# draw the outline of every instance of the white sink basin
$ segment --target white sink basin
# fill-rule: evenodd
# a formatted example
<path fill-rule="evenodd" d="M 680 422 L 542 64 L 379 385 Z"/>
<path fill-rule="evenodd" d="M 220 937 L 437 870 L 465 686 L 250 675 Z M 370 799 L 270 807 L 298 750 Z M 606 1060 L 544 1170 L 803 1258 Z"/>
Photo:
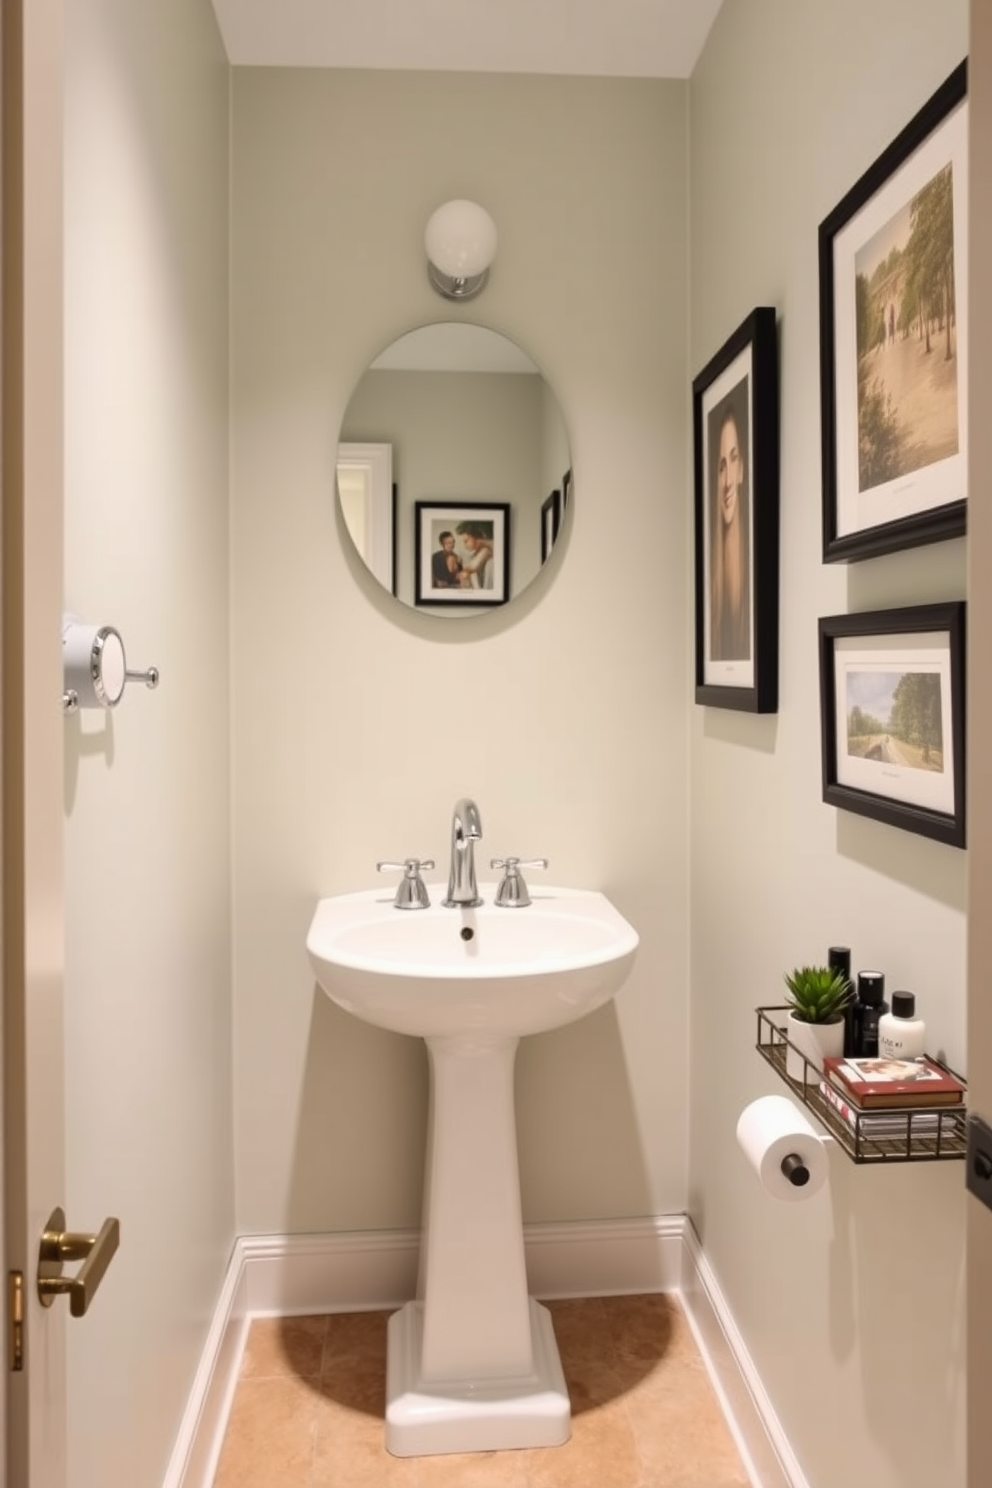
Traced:
<path fill-rule="evenodd" d="M 520 1037 L 568 1024 L 607 1002 L 622 985 L 637 949 L 638 934 L 601 892 L 532 887 L 532 904 L 523 908 L 495 907 L 496 884 L 479 885 L 484 903 L 477 908 L 396 909 L 392 893 L 376 889 L 320 900 L 306 940 L 317 981 L 334 1002 L 364 1021 L 427 1040 L 431 1086 L 423 1232 L 417 1298 L 393 1313 L 388 1328 L 385 1443 L 393 1455 L 410 1456 L 561 1445 L 570 1434 L 570 1402 L 548 1310 L 528 1295 L 519 1189 L 514 1110 L 514 1060 Z"/>
<path fill-rule="evenodd" d="M 335 1003 L 363 1020 L 394 1031 L 425 1037 L 482 1032 L 514 1037 L 553 1029 L 582 1017 L 609 1000 L 626 978 L 638 944 L 638 934 L 601 892 L 541 887 L 531 889 L 532 903 L 524 908 L 494 907 L 495 884 L 479 885 L 484 904 L 476 909 L 444 908 L 439 902 L 424 910 L 398 910 L 390 892 L 377 889 L 321 899 L 307 936 L 307 949 L 319 984 Z"/>

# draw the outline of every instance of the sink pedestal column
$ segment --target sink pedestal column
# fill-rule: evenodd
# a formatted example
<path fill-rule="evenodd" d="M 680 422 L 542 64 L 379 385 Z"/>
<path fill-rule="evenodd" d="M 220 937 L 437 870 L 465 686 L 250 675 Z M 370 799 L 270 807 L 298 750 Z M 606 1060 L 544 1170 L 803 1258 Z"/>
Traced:
<path fill-rule="evenodd" d="M 427 1038 L 431 1071 L 431 1103 L 418 1300 L 408 1304 L 390 1319 L 388 1331 L 386 1445 L 391 1454 L 406 1456 L 557 1445 L 570 1437 L 569 1401 L 548 1310 L 527 1295 L 515 1127 L 513 1069 L 518 1039 L 482 1034 Z"/>

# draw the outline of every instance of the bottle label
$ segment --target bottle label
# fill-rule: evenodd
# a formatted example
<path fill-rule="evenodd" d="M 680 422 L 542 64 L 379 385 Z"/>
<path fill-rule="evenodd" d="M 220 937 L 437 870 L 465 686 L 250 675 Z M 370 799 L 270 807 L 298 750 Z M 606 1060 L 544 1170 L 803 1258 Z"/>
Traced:
<path fill-rule="evenodd" d="M 876 1008 L 868 1008 L 863 1015 L 861 1033 L 861 1057 L 872 1058 L 879 1056 L 879 1035 L 878 1028 L 881 1010 Z"/>
<path fill-rule="evenodd" d="M 913 1059 L 924 1054 L 925 1033 L 921 1020 L 891 1020 L 888 1024 L 880 1026 L 878 1034 L 878 1053 L 882 1058 Z"/>

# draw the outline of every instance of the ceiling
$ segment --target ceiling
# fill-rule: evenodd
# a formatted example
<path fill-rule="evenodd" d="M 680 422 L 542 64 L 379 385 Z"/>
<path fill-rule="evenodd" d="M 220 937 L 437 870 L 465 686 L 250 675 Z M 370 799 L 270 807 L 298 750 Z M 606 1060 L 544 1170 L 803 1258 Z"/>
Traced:
<path fill-rule="evenodd" d="M 723 0 L 212 0 L 231 64 L 525 73 L 631 77 L 689 77 Z"/>

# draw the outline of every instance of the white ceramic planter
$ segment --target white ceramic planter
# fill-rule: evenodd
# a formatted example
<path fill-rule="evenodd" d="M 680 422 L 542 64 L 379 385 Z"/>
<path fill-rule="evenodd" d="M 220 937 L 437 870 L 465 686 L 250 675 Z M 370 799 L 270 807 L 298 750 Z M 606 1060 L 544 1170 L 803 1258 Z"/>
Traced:
<path fill-rule="evenodd" d="M 813 1024 L 797 1020 L 794 1014 L 789 1013 L 786 1033 L 789 1043 L 786 1049 L 786 1073 L 793 1080 L 802 1083 L 805 1077 L 807 1084 L 815 1088 L 819 1081 L 824 1057 L 842 1057 L 844 1050 L 844 1018 L 832 1023 Z M 804 1065 L 803 1054 L 814 1068 Z"/>

